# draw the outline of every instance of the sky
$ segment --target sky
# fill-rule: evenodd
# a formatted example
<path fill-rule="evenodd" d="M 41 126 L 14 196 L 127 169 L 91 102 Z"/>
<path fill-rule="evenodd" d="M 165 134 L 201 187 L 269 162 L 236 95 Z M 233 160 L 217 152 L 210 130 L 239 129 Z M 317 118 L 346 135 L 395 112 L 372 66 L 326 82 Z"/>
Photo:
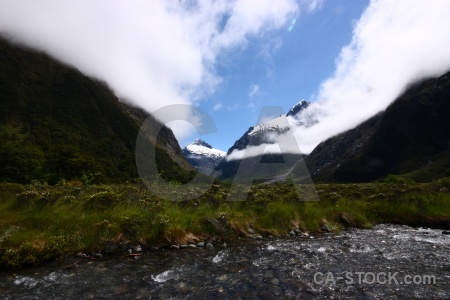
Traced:
<path fill-rule="evenodd" d="M 295 136 L 302 151 L 308 153 L 319 143 L 329 137 L 351 128 L 385 108 L 411 83 L 422 78 L 441 75 L 450 68 L 450 1 L 444 0 L 352 0 L 134 0 L 130 1 L 110 0 L 33 0 L 0 0 L 0 34 L 14 41 L 43 51 L 64 63 L 74 66 L 85 74 L 105 81 L 121 100 L 154 112 L 168 104 L 190 104 L 203 110 L 213 118 L 217 128 L 217 133 L 199 135 L 194 126 L 184 122 L 170 123 L 182 147 L 199 137 L 221 150 L 226 150 L 251 126 L 255 125 L 263 106 L 281 106 L 285 112 L 302 98 L 313 102 L 309 110 L 318 116 L 319 123 L 313 127 L 295 129 Z M 192 117 L 192 123 L 198 125 L 198 120 Z M 189 111 L 184 114 L 190 119 Z"/>

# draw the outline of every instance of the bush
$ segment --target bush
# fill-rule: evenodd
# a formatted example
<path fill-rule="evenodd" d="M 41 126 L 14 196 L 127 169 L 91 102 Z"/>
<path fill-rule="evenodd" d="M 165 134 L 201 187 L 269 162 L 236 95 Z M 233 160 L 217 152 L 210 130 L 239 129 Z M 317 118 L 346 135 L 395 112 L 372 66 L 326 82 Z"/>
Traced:
<path fill-rule="evenodd" d="M 126 238 L 133 240 L 137 239 L 138 235 L 138 231 L 143 221 L 141 216 L 136 214 L 137 215 L 125 216 L 120 219 L 120 226 Z"/>
<path fill-rule="evenodd" d="M 119 201 L 120 200 L 120 196 L 114 192 L 110 191 L 102 191 L 89 196 L 85 203 L 85 207 L 91 209 L 99 209 L 97 210 L 108 209 L 114 207 Z"/>
<path fill-rule="evenodd" d="M 34 202 L 40 195 L 41 194 L 35 191 L 30 190 L 21 193 L 17 195 L 13 203 L 13 208 L 18 209 L 30 208 Z"/>
<path fill-rule="evenodd" d="M 385 177 L 383 181 L 384 183 L 393 184 L 411 184 L 416 183 L 411 179 L 405 178 L 398 175 L 389 174 L 389 175 Z"/>

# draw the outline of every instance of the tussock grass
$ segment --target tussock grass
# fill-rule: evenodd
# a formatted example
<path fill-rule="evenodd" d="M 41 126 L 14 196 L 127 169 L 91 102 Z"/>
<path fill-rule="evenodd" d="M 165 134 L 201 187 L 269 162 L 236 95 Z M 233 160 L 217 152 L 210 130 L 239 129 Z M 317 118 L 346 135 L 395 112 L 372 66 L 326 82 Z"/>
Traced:
<path fill-rule="evenodd" d="M 0 266 L 6 268 L 19 268 L 23 266 L 36 265 L 63 255 L 82 251 L 87 253 L 101 250 L 106 244 L 126 241 L 144 246 L 158 245 L 162 243 L 184 244 L 214 237 L 220 239 L 231 240 L 240 235 L 249 236 L 249 228 L 253 228 L 257 234 L 285 235 L 292 229 L 311 232 L 338 231 L 345 227 L 369 228 L 376 223 L 392 223 L 450 228 L 450 179 L 445 179 L 425 184 L 406 182 L 396 179 L 385 182 L 366 184 L 321 184 L 316 186 L 320 201 L 312 202 L 300 201 L 291 183 L 266 185 L 255 185 L 251 188 L 247 201 L 225 201 L 230 185 L 216 184 L 206 193 L 194 200 L 173 202 L 154 195 L 141 184 L 72 186 L 24 185 L 0 183 Z"/>

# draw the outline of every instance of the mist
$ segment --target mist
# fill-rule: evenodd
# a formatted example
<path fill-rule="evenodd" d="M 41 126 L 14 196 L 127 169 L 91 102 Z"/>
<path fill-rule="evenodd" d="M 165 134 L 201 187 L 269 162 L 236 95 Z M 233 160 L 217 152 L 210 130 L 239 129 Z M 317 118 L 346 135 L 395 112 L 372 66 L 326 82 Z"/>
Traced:
<path fill-rule="evenodd" d="M 294 0 L 260 0 L 256 6 L 252 0 L 218 1 L 202 0 L 196 1 L 162 0 L 139 1 L 100 0 L 92 1 L 68 0 L 41 0 L 37 1 L 15 0 L 0 0 L 0 34 L 15 42 L 43 51 L 64 63 L 75 67 L 86 75 L 105 81 L 119 98 L 151 112 L 166 105 L 175 104 L 197 104 L 215 91 L 222 80 L 216 72 L 217 59 L 231 51 L 245 48 L 250 38 L 264 39 L 267 34 L 283 27 L 295 16 L 299 14 L 302 5 L 309 10 L 317 6 L 320 1 L 303 1 L 301 5 Z M 172 121 L 171 126 L 179 140 L 190 135 L 193 127 Z"/>
<path fill-rule="evenodd" d="M 311 96 L 313 102 L 303 114 L 316 114 L 319 123 L 308 128 L 300 127 L 294 128 L 296 138 L 302 152 L 309 153 L 321 142 L 332 136 L 352 128 L 379 112 L 384 110 L 411 84 L 421 79 L 440 76 L 450 69 L 450 2 L 445 0 L 428 1 L 420 0 L 415 1 L 403 0 L 396 1 L 384 0 L 373 0 L 355 25 L 351 43 L 343 47 L 337 59 L 334 75 L 322 82 L 316 95 Z"/>

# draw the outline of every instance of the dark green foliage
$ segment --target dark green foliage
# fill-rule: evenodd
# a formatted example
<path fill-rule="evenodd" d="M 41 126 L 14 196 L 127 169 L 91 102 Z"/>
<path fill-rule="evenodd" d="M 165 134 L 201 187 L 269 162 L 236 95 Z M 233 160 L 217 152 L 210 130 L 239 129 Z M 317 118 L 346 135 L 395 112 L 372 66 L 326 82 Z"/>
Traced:
<path fill-rule="evenodd" d="M 126 238 L 132 240 L 136 240 L 138 236 L 138 231 L 141 226 L 143 222 L 143 220 L 141 216 L 137 214 L 133 214 L 135 215 L 125 216 L 120 219 L 120 226 Z"/>
<path fill-rule="evenodd" d="M 382 182 L 393 184 L 410 184 L 414 183 L 414 181 L 410 179 L 402 177 L 397 175 L 390 174 L 382 180 L 384 181 Z"/>
<path fill-rule="evenodd" d="M 425 80 L 410 87 L 383 112 L 360 124 L 355 128 L 331 138 L 317 146 L 306 160 L 308 167 L 313 175 L 313 179 L 325 182 L 369 182 L 381 179 L 390 174 L 401 175 L 419 182 L 427 182 L 450 175 L 450 72 L 438 78 Z"/>
<path fill-rule="evenodd" d="M 137 109 L 129 107 L 120 102 L 106 85 L 83 75 L 79 71 L 60 64 L 43 54 L 12 46 L 0 38 L 0 181 L 28 183 L 34 180 L 55 184 L 62 180 L 79 180 L 89 184 L 104 182 L 118 182 L 131 181 L 138 177 L 135 162 L 135 147 L 136 139 L 141 122 L 149 115 Z M 187 181 L 192 175 L 187 163 L 182 156 L 178 144 L 171 131 L 163 126 L 159 133 L 157 151 L 159 168 L 165 171 L 168 180 Z M 148 139 L 149 146 L 154 147 L 158 132 L 150 132 Z M 148 158 L 154 164 L 154 158 Z"/>

